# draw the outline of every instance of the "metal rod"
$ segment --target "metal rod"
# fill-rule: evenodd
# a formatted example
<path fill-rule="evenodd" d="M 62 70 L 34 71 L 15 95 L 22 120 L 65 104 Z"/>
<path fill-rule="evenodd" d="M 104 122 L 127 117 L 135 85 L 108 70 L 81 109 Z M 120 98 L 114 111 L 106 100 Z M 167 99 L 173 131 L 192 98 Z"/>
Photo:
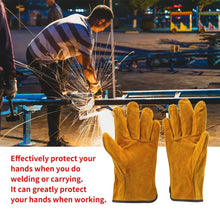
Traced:
<path fill-rule="evenodd" d="M 39 99 L 37 100 L 42 99 L 46 99 L 46 98 L 45 94 L 41 93 L 34 93 L 28 94 L 30 93 L 26 93 L 24 94 L 16 94 L 15 99 Z"/>
<path fill-rule="evenodd" d="M 199 96 L 203 95 L 208 96 L 220 96 L 220 89 L 184 89 L 178 90 L 152 90 L 134 91 L 122 91 L 123 96 L 127 98 L 131 97 L 135 97 L 148 96 L 174 96 L 175 94 L 180 92 L 182 97 L 183 96 L 186 95 L 191 96 L 195 96 L 195 95 Z"/>
<path fill-rule="evenodd" d="M 61 105 L 66 105 L 71 104 L 71 100 L 65 99 L 40 99 L 42 100 L 34 99 L 13 99 L 12 101 L 14 105 L 28 105 L 26 106 L 35 105 L 52 105 L 56 104 Z M 4 100 L 4 104 L 8 104 L 9 101 L 5 99 Z"/>
<path fill-rule="evenodd" d="M 178 104 L 178 101 L 184 98 L 169 98 L 165 97 L 167 98 L 126 98 L 106 99 L 95 100 L 95 105 L 101 106 L 108 105 L 127 105 L 128 103 L 133 101 L 138 103 L 139 104 Z M 190 103 L 194 104 L 202 100 L 208 104 L 220 104 L 220 97 L 186 97 L 192 102 Z"/>

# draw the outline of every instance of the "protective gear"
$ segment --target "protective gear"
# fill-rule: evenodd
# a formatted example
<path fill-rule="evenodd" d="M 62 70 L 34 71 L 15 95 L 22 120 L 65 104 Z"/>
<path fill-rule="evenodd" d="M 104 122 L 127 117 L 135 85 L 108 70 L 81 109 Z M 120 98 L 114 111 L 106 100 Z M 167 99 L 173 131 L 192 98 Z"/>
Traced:
<path fill-rule="evenodd" d="M 17 92 L 17 80 L 15 79 L 9 79 L 6 83 L 5 92 L 4 90 L 4 95 L 7 96 L 7 99 L 13 99 L 15 96 Z"/>
<path fill-rule="evenodd" d="M 169 164 L 170 174 L 170 193 L 171 199 L 175 200 L 196 201 L 203 201 L 203 183 L 207 152 L 208 134 L 205 130 L 206 130 L 207 113 L 205 103 L 202 101 L 198 102 L 193 111 L 193 107 L 188 99 L 183 99 L 178 102 L 179 108 L 179 113 L 176 105 L 170 105 L 169 108 L 170 119 L 166 118 L 163 121 L 163 126 L 165 134 L 166 142 L 166 147 Z"/>
<path fill-rule="evenodd" d="M 139 118 L 139 109 L 138 104 L 134 102 L 130 102 L 127 106 L 127 120 L 123 110 L 119 107 L 114 108 L 115 134 L 115 141 L 106 133 L 103 134 L 103 141 L 105 149 L 111 156 L 113 160 L 115 168 L 115 177 L 113 197 L 113 202 L 152 202 L 156 200 L 157 196 L 157 192 L 155 184 L 155 177 L 156 163 L 160 126 L 159 122 L 155 120 L 153 122 L 153 112 L 148 108 L 143 109 L 140 119 Z"/>

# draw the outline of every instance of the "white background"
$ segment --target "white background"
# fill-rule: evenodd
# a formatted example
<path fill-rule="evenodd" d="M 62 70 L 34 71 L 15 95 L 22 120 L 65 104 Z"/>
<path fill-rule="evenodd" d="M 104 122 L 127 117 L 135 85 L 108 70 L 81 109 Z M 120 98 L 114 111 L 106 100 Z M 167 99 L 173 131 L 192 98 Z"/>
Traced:
<path fill-rule="evenodd" d="M 28 148 L 10 147 L 0 147 L 0 184 L 0 219 L 9 220 L 29 220 L 50 219 L 55 220 L 66 219 L 107 219 L 148 219 L 179 219 L 220 219 L 220 213 L 220 148 L 216 147 L 209 147 L 208 151 L 203 192 L 204 196 L 204 201 L 199 203 L 187 202 L 177 202 L 170 200 L 169 189 L 169 170 L 165 147 L 159 147 L 158 151 L 156 177 L 156 184 L 158 193 L 158 197 L 156 201 L 152 203 L 112 203 L 112 197 L 114 177 L 114 170 L 111 158 L 103 147 L 80 147 L 58 148 L 42 148 L 34 147 Z M 90 195 L 98 197 L 103 197 L 108 201 L 103 206 L 97 203 L 93 204 L 78 204 L 74 203 L 70 204 L 20 204 L 10 205 L 10 198 L 11 194 L 10 189 L 11 184 L 10 179 L 10 168 L 12 164 L 10 160 L 11 155 L 20 154 L 23 156 L 31 155 L 40 156 L 44 154 L 46 156 L 96 156 L 96 162 L 88 164 L 84 163 L 81 167 L 82 171 L 80 175 L 84 179 Z M 63 166 L 68 165 L 65 162 Z"/>

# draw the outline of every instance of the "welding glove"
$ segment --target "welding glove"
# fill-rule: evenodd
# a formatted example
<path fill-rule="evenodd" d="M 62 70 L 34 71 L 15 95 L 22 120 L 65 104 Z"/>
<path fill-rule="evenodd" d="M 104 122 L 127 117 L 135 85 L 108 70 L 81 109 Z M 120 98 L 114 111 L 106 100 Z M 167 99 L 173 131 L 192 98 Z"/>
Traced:
<path fill-rule="evenodd" d="M 197 103 L 194 109 L 188 99 L 183 99 L 178 102 L 179 108 L 179 112 L 176 105 L 169 105 L 169 111 L 170 119 L 166 118 L 163 121 L 163 125 L 166 142 L 166 147 L 169 164 L 170 176 L 170 195 L 172 200 L 197 201 L 203 201 L 203 184 L 206 160 L 207 153 L 208 133 L 206 130 L 207 112 L 205 103 L 201 101 Z"/>
<path fill-rule="evenodd" d="M 8 80 L 7 80 L 5 89 L 4 94 L 4 96 L 8 97 L 6 98 L 9 99 L 13 99 L 15 96 L 17 92 L 17 80 L 15 79 L 10 79 Z"/>
<path fill-rule="evenodd" d="M 95 95 L 100 92 L 101 93 L 102 93 L 102 89 L 100 84 L 98 83 L 90 83 L 89 86 L 89 90 Z"/>
<path fill-rule="evenodd" d="M 115 179 L 113 193 L 113 202 L 152 202 L 156 200 L 157 196 L 157 192 L 155 184 L 155 176 L 157 152 L 160 128 L 159 122 L 155 120 L 153 122 L 153 112 L 148 108 L 143 109 L 140 119 L 139 118 L 139 109 L 138 104 L 134 102 L 130 102 L 127 106 L 127 119 L 123 110 L 119 107 L 114 108 L 115 136 L 115 141 L 110 137 L 108 133 L 103 133 L 103 141 L 105 149 L 109 153 L 113 160 L 114 165 Z"/>

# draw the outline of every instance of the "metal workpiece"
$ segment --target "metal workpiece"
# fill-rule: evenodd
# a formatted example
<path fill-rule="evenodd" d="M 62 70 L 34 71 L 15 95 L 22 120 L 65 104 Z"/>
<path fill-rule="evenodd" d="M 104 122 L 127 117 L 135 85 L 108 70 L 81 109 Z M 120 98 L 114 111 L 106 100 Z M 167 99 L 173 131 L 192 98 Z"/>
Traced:
<path fill-rule="evenodd" d="M 168 96 L 175 97 L 178 93 L 180 97 L 193 96 L 200 96 L 198 97 L 205 96 L 220 96 L 220 89 L 178 89 L 180 90 L 177 89 L 173 90 L 154 90 L 136 91 L 122 91 L 122 97 L 126 98 L 135 97 L 142 97 L 153 96 L 168 97 Z"/>
<path fill-rule="evenodd" d="M 137 91 L 123 91 L 121 97 L 112 98 L 108 98 L 108 93 L 106 90 L 104 98 L 96 98 L 93 94 L 89 93 L 72 93 L 68 95 L 63 96 L 63 98 L 52 99 L 48 99 L 44 94 L 17 94 L 15 98 L 12 101 L 14 106 L 19 106 L 20 110 L 23 115 L 23 141 L 17 145 L 24 146 L 31 146 L 37 144 L 31 141 L 31 114 L 36 111 L 39 111 L 43 105 L 69 105 L 78 111 L 79 116 L 79 120 L 84 120 L 96 116 L 103 110 L 107 109 L 111 111 L 115 105 L 116 106 L 127 105 L 128 103 L 133 101 L 139 104 L 145 105 L 150 104 L 167 105 L 166 108 L 171 104 L 178 104 L 179 100 L 185 98 L 189 99 L 192 104 L 195 104 L 200 101 L 203 101 L 207 104 L 220 104 L 220 89 L 187 89 L 183 90 L 159 90 Z M 4 104 L 10 104 L 8 99 L 4 99 Z M 4 115 L 4 112 L 1 113 Z"/>
<path fill-rule="evenodd" d="M 158 90 L 136 91 L 123 91 L 121 97 L 111 98 L 106 97 L 97 99 L 93 97 L 91 93 L 73 93 L 63 98 L 49 99 L 42 93 L 36 94 L 17 94 L 15 98 L 12 101 L 14 105 L 24 105 L 28 106 L 37 105 L 48 105 L 55 104 L 66 105 L 71 104 L 74 108 L 74 103 L 82 102 L 85 105 L 89 105 L 89 109 L 91 109 L 91 106 L 101 106 L 106 105 L 104 106 L 119 105 L 125 105 L 132 101 L 134 101 L 140 104 L 177 104 L 179 100 L 183 98 L 188 98 L 193 104 L 201 100 L 205 101 L 208 104 L 216 104 L 220 103 L 220 89 L 184 89 L 182 90 Z M 9 104 L 9 101 L 6 99 L 4 99 L 4 104 Z M 86 106 L 82 107 L 84 108 L 80 110 L 87 110 Z"/>
<path fill-rule="evenodd" d="M 41 93 L 37 94 L 16 94 L 15 98 L 13 100 L 3 99 L 4 104 L 9 104 L 12 110 L 12 105 L 15 106 L 19 106 L 21 113 L 23 116 L 23 141 L 19 143 L 18 142 L 18 146 L 32 146 L 36 144 L 35 142 L 31 141 L 31 115 L 33 112 L 40 111 L 43 105 L 55 105 L 53 104 L 60 105 L 66 105 L 71 104 L 72 106 L 72 102 L 71 99 L 63 99 L 59 98 L 55 99 L 48 99 L 44 94 Z M 10 119 L 6 121 L 14 121 L 15 115 L 14 116 L 14 111 L 13 109 L 13 113 L 11 109 L 11 114 L 11 115 L 6 117 L 6 118 Z M 17 116 L 16 114 L 16 120 L 18 115 Z M 3 114 L 4 116 L 4 111 Z"/>
<path fill-rule="evenodd" d="M 12 101 L 14 105 L 25 105 L 29 106 L 34 105 L 53 105 L 55 104 L 60 105 L 64 105 L 71 104 L 71 100 L 69 99 L 63 99 L 59 98 L 55 99 L 47 99 L 45 96 L 45 99 L 38 99 L 37 97 L 33 97 L 33 99 L 27 98 L 24 96 L 20 97 L 22 98 L 16 97 Z M 10 102 L 6 99 L 4 99 L 4 104 L 8 104 Z"/>
<path fill-rule="evenodd" d="M 158 98 L 115 98 L 95 100 L 95 105 L 102 106 L 109 105 L 107 106 L 116 105 L 127 105 L 128 103 L 133 101 L 139 104 L 178 104 L 179 100 L 187 97 L 185 97 L 180 98 L 182 97 L 177 98 L 171 97 L 162 97 Z M 207 103 L 205 104 L 220 104 L 220 97 L 188 97 L 187 98 L 191 101 L 192 104 L 198 103 L 196 102 L 203 101 Z"/>

